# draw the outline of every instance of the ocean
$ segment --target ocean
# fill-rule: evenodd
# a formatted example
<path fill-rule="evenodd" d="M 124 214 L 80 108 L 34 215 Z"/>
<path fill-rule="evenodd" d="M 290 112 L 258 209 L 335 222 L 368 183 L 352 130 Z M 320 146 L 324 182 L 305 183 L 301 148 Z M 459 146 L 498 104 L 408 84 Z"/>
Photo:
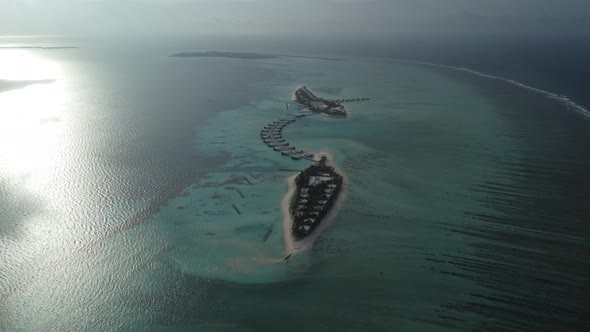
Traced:
<path fill-rule="evenodd" d="M 32 331 L 43 330 L 136 331 L 221 330 L 255 331 L 276 330 L 493 331 L 588 330 L 589 302 L 587 292 L 590 176 L 586 173 L 590 160 L 590 123 L 579 110 L 587 104 L 585 58 L 577 56 L 580 69 L 557 51 L 539 52 L 538 46 L 516 48 L 488 47 L 506 56 L 481 56 L 438 44 L 387 46 L 358 43 L 347 49 L 341 44 L 317 47 L 318 41 L 294 44 L 279 40 L 177 39 L 53 39 L 8 41 L 3 46 L 75 46 L 79 49 L 0 48 L 0 297 L 0 330 Z M 348 104 L 353 117 L 343 120 L 319 116 L 306 117 L 285 128 L 284 138 L 306 151 L 330 151 L 351 182 L 346 202 L 312 249 L 284 261 L 280 202 L 287 189 L 286 178 L 309 163 L 285 158 L 262 144 L 258 133 L 267 122 L 293 115 L 292 91 L 303 84 L 324 98 L 369 97 L 371 101 Z M 170 58 L 174 52 L 211 50 L 261 52 L 341 57 L 342 61 L 296 58 L 248 60 L 217 58 Z M 568 97 L 580 107 L 513 83 L 447 67 L 383 60 L 392 58 L 468 68 Z M 529 57 L 513 54 L 538 54 L 533 66 Z"/>

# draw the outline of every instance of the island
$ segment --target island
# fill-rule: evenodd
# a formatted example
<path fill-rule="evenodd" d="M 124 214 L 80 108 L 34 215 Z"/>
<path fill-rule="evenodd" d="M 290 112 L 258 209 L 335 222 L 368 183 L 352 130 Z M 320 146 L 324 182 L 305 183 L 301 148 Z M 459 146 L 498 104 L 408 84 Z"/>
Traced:
<path fill-rule="evenodd" d="M 311 234 L 320 224 L 328 214 L 333 207 L 342 189 L 343 181 L 343 176 L 337 173 L 333 167 L 327 165 L 327 156 L 322 156 L 320 160 L 297 175 L 294 180 L 295 187 L 295 191 L 291 199 L 289 210 L 292 220 L 292 227 L 291 231 L 293 236 L 296 241 L 301 241 Z"/>
<path fill-rule="evenodd" d="M 228 52 L 208 51 L 206 52 L 188 52 L 178 53 L 170 55 L 170 57 L 201 57 L 222 58 L 245 59 L 251 60 L 258 59 L 267 59 L 280 58 L 280 56 L 272 55 L 268 54 L 248 53 Z"/>
<path fill-rule="evenodd" d="M 232 59 L 255 60 L 269 59 L 286 58 L 290 58 L 311 59 L 316 60 L 337 61 L 342 59 L 320 57 L 304 56 L 296 55 L 274 54 L 255 53 L 239 52 L 231 52 L 209 51 L 203 52 L 186 52 L 176 53 L 169 56 L 169 57 L 190 58 L 225 58 Z"/>
<path fill-rule="evenodd" d="M 18 89 L 26 87 L 30 85 L 37 84 L 47 84 L 55 82 L 55 80 L 51 79 L 40 80 L 18 81 L 12 81 L 4 80 L 0 79 L 0 92 L 6 91 L 14 89 Z"/>
<path fill-rule="evenodd" d="M 79 49 L 79 47 L 63 46 L 1 46 L 0 49 L 32 49 L 51 50 L 72 49 Z"/>
<path fill-rule="evenodd" d="M 349 114 L 345 106 L 339 101 L 326 99 L 318 97 L 312 93 L 309 89 L 304 86 L 297 88 L 294 94 L 294 100 L 299 104 L 313 112 L 326 114 L 332 117 L 345 118 L 349 117 Z"/>

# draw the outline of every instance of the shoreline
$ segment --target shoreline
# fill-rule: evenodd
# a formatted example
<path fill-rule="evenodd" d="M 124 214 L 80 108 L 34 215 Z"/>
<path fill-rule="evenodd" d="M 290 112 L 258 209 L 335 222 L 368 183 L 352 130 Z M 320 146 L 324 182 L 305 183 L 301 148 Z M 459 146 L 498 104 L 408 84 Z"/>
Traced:
<path fill-rule="evenodd" d="M 283 230 L 284 252 L 284 257 L 287 257 L 300 251 L 298 249 L 296 246 L 296 242 L 292 234 L 291 230 L 293 222 L 292 216 L 289 210 L 289 206 L 295 192 L 295 179 L 299 173 L 298 173 L 287 178 L 288 190 L 281 200 L 281 211 L 283 215 L 283 220 L 282 224 Z"/>
<path fill-rule="evenodd" d="M 346 115 L 342 117 L 343 116 L 336 116 L 328 114 L 322 113 L 325 115 L 331 118 L 344 120 L 351 119 L 352 117 L 352 115 L 350 111 L 347 106 L 348 105 L 342 104 L 344 112 L 346 113 Z"/>
<path fill-rule="evenodd" d="M 323 155 L 329 159 L 327 165 L 334 167 L 336 172 L 342 175 L 343 179 L 343 183 L 341 191 L 336 200 L 333 207 L 313 233 L 302 240 L 298 241 L 294 238 L 292 233 L 293 217 L 289 209 L 291 201 L 295 192 L 295 178 L 299 173 L 293 175 L 287 178 L 288 190 L 281 200 L 281 211 L 283 215 L 283 220 L 284 254 L 285 260 L 301 252 L 311 249 L 316 240 L 320 237 L 321 233 L 329 226 L 340 210 L 341 210 L 348 195 L 349 185 L 349 179 L 335 163 L 333 154 L 328 151 L 319 151 L 316 155 L 318 161 Z"/>

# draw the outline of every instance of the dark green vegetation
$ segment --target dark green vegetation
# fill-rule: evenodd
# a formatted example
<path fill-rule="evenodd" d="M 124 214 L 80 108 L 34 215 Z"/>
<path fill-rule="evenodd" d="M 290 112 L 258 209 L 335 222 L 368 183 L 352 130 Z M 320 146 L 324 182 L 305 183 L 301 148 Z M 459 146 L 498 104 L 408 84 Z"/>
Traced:
<path fill-rule="evenodd" d="M 324 155 L 320 161 L 306 169 L 297 176 L 295 180 L 296 190 L 290 205 L 290 210 L 294 219 L 292 228 L 292 232 L 296 239 L 301 239 L 312 233 L 319 225 L 333 206 L 342 188 L 343 177 L 335 172 L 334 168 L 326 165 L 326 158 Z"/>
<path fill-rule="evenodd" d="M 347 113 L 343 105 L 339 101 L 331 100 L 326 99 L 315 96 L 311 91 L 304 86 L 300 88 L 295 91 L 296 102 L 302 105 L 310 110 L 314 112 L 321 112 L 327 114 L 331 116 L 340 117 L 346 117 Z"/>

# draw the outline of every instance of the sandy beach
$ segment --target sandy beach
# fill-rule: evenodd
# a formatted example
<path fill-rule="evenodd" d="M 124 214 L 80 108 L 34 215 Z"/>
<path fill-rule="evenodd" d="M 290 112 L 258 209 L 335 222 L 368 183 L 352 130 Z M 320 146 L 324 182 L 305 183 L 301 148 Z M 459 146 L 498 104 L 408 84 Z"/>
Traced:
<path fill-rule="evenodd" d="M 304 87 L 303 85 L 297 85 L 293 91 L 292 93 L 291 100 L 295 102 L 297 102 L 297 99 L 295 93 L 296 91 Z"/>
<path fill-rule="evenodd" d="M 292 228 L 293 218 L 290 212 L 289 207 L 290 203 L 295 192 L 295 178 L 299 173 L 292 176 L 287 179 L 288 186 L 288 190 L 281 202 L 281 209 L 283 216 L 283 234 L 285 250 L 285 257 L 292 255 L 311 249 L 314 243 L 325 229 L 329 226 L 342 207 L 344 202 L 347 198 L 349 186 L 349 181 L 346 175 L 335 164 L 333 154 L 327 151 L 320 151 L 316 156 L 316 160 L 320 160 L 322 156 L 326 156 L 328 159 L 327 165 L 334 167 L 337 173 L 343 175 L 343 187 L 332 209 L 317 228 L 311 234 L 301 241 L 296 241 L 292 234 Z"/>

